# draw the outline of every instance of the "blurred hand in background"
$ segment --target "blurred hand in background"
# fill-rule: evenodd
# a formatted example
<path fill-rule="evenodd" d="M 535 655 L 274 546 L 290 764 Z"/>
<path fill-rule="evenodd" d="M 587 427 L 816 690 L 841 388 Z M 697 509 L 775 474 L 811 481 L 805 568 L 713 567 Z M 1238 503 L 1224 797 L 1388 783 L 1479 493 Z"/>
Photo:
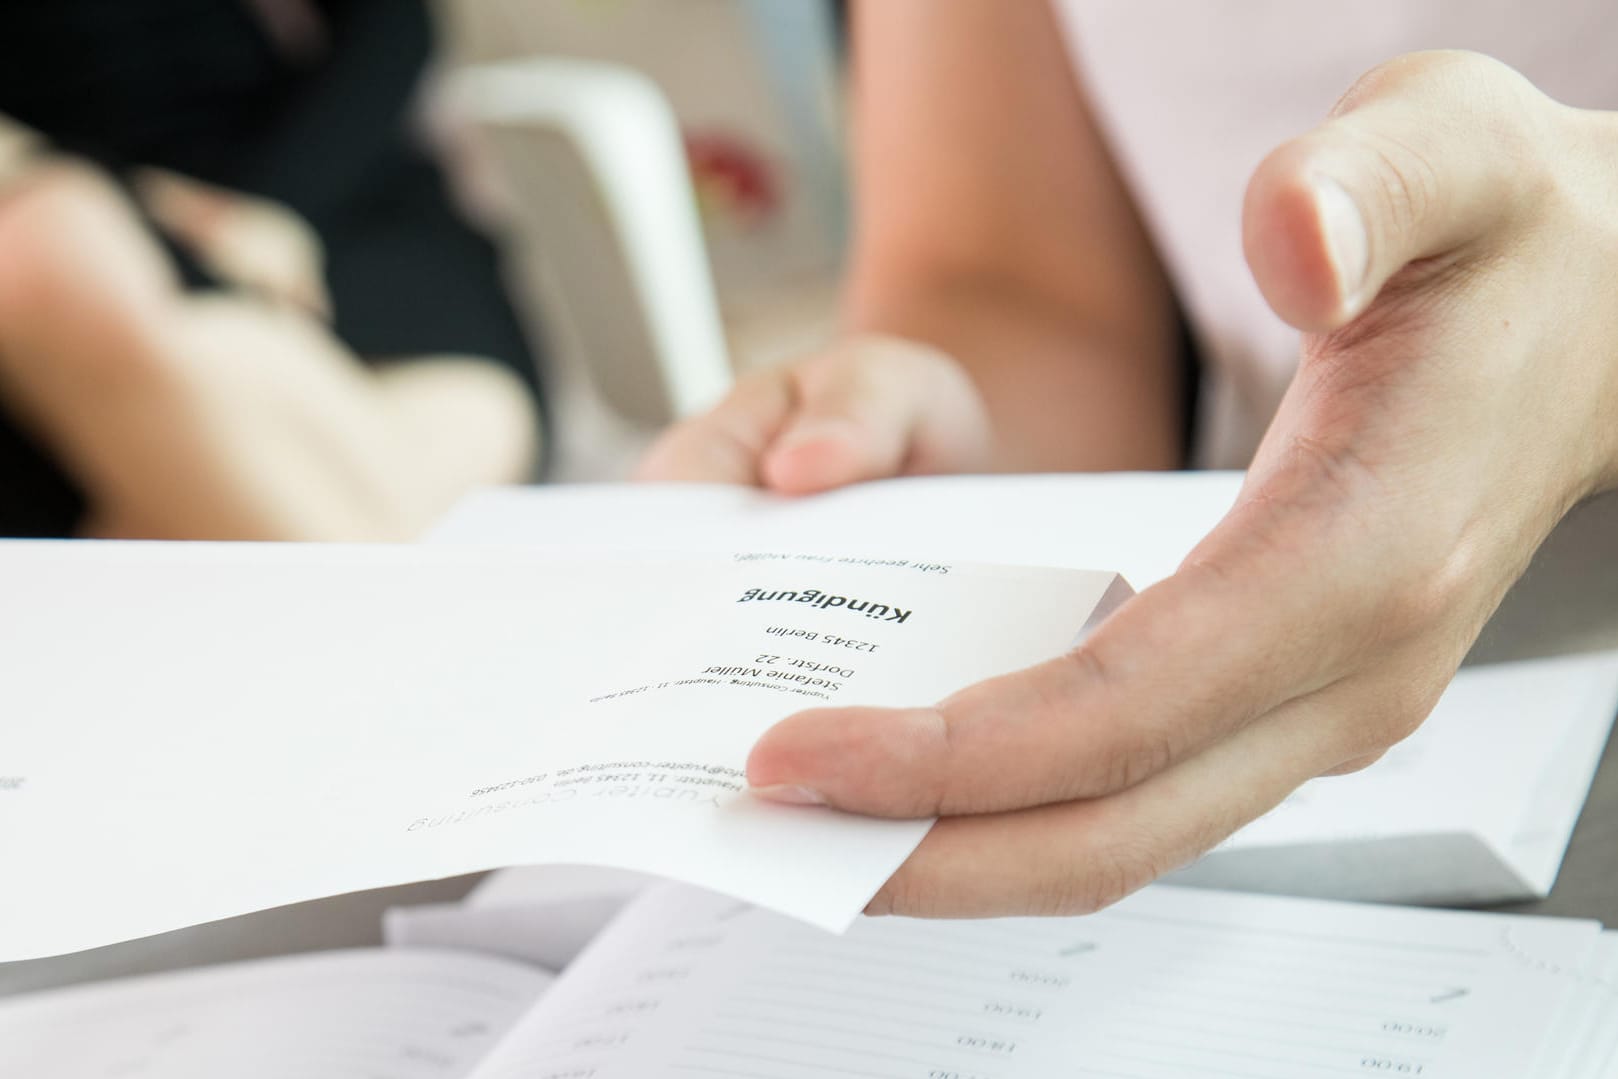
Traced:
<path fill-rule="evenodd" d="M 436 164 L 415 141 L 412 106 L 433 39 L 423 0 L 63 0 L 0 10 L 0 111 L 14 135 L 0 143 L 0 168 L 10 172 L 0 203 L 0 535 L 349 540 L 413 538 L 470 487 L 529 479 L 540 457 L 541 406 L 535 358 L 504 294 L 494 248 L 458 217 Z"/>

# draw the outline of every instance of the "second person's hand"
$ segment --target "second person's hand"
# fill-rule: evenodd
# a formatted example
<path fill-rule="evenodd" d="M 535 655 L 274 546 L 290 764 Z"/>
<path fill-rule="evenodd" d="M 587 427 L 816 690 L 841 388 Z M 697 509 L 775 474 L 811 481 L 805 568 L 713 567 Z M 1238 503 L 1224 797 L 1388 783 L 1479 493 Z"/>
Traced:
<path fill-rule="evenodd" d="M 746 376 L 716 408 L 670 428 L 652 447 L 636 475 L 642 480 L 728 483 L 759 486 L 788 494 L 812 493 L 856 482 L 894 476 L 987 471 L 990 467 L 990 423 L 981 398 L 971 378 L 953 359 L 936 349 L 894 337 L 857 334 L 807 358 Z"/>

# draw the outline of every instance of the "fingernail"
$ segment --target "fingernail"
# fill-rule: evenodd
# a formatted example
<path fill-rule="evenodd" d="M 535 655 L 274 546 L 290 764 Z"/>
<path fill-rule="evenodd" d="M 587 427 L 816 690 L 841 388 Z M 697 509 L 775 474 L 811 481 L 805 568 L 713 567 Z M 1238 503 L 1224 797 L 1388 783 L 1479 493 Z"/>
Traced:
<path fill-rule="evenodd" d="M 1311 181 L 1324 232 L 1328 254 L 1336 274 L 1342 306 L 1347 310 L 1356 309 L 1368 269 L 1368 238 L 1363 217 L 1349 193 L 1334 178 L 1318 173 L 1312 176 Z"/>
<path fill-rule="evenodd" d="M 792 785 L 774 785 L 750 788 L 752 794 L 764 799 L 790 805 L 826 805 L 826 799 L 818 793 L 805 787 Z"/>

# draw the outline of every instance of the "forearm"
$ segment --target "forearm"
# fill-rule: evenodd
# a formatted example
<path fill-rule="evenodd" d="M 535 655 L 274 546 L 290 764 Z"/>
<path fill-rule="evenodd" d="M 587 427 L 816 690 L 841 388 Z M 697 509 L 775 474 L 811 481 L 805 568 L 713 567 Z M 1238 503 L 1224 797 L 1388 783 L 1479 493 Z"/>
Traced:
<path fill-rule="evenodd" d="M 1110 340 L 1077 317 L 1019 284 L 986 274 L 938 275 L 897 288 L 854 281 L 847 300 L 848 332 L 893 335 L 943 350 L 963 366 L 980 391 L 994 430 L 993 467 L 1004 472 L 1174 469 L 1184 461 L 1183 373 L 1174 324 L 1166 323 L 1154 340 Z"/>
<path fill-rule="evenodd" d="M 856 332 L 886 333 L 927 343 L 954 357 L 974 379 L 992 418 L 995 466 L 1015 470 L 1173 467 L 1181 461 L 1180 363 L 1175 308 L 1170 285 L 1076 80 L 1056 22 L 1045 4 L 934 3 L 930 0 L 883 0 L 855 6 L 854 122 L 855 230 L 847 299 L 847 325 Z"/>

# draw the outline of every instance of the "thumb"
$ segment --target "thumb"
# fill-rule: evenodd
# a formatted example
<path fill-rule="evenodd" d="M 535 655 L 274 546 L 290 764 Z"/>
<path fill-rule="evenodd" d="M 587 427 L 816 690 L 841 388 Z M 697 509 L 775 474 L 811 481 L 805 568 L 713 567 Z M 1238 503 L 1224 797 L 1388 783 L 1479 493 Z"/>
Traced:
<path fill-rule="evenodd" d="M 761 470 L 766 486 L 787 494 L 803 494 L 904 473 L 921 463 L 917 441 L 930 439 L 929 431 L 948 413 L 960 390 L 953 382 L 964 379 L 954 364 L 929 347 L 895 338 L 862 336 L 851 338 L 796 372 L 796 406 L 764 454 Z"/>
<path fill-rule="evenodd" d="M 1458 254 L 1522 210 L 1534 197 L 1543 158 L 1536 121 L 1552 103 L 1516 72 L 1486 57 L 1458 51 L 1409 54 L 1371 71 L 1351 89 L 1324 124 L 1272 152 L 1257 169 L 1245 194 L 1243 249 L 1266 302 L 1286 321 L 1305 332 L 1327 332 L 1353 319 L 1368 306 L 1388 280 L 1413 261 Z"/>

